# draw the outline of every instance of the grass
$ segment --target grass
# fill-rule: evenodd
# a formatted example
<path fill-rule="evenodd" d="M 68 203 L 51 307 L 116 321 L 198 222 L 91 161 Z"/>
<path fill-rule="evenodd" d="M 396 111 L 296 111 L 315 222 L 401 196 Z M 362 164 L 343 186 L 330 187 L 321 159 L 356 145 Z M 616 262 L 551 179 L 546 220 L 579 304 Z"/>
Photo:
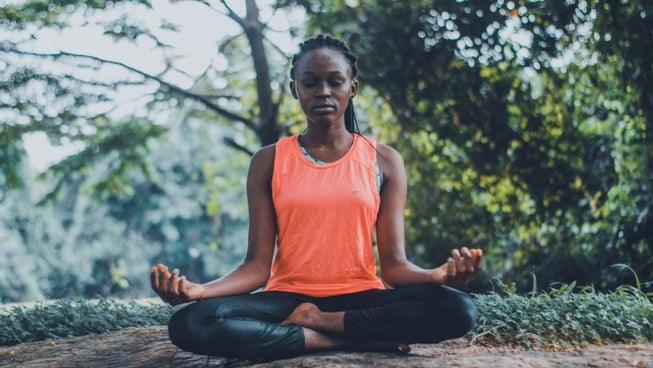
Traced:
<path fill-rule="evenodd" d="M 14 305 L 0 309 L 0 346 L 7 346 L 27 342 L 74 336 L 82 336 L 119 330 L 128 327 L 143 326 L 166 325 L 174 309 L 167 305 L 160 303 L 129 301 L 122 301 L 111 299 L 101 299 L 99 300 L 61 300 L 33 304 L 28 306 Z"/>
<path fill-rule="evenodd" d="M 598 292 L 591 286 L 578 287 L 574 284 L 558 284 L 547 292 L 533 290 L 529 295 L 521 295 L 514 292 L 514 285 L 501 284 L 502 293 L 482 294 L 474 295 L 480 314 L 479 321 L 469 336 L 475 343 L 491 345 L 509 345 L 530 348 L 551 348 L 584 346 L 590 344 L 601 344 L 647 342 L 653 342 L 653 293 L 645 293 L 635 273 L 635 286 L 624 285 L 609 293 Z"/>
<path fill-rule="evenodd" d="M 477 325 L 467 336 L 475 343 L 486 345 L 507 345 L 531 348 L 571 347 L 598 344 L 641 342 L 653 342 L 653 304 L 650 296 L 641 291 L 641 285 L 621 287 L 610 293 L 599 292 L 590 287 L 577 287 L 573 284 L 561 284 L 547 292 L 532 292 L 527 295 L 517 294 L 510 285 L 503 285 L 500 293 L 473 295 L 480 313 Z M 119 330 L 127 327 L 165 325 L 175 308 L 160 303 L 131 301 L 127 302 L 109 299 L 96 300 L 62 300 L 46 303 L 37 303 L 30 306 L 16 305 L 0 309 L 0 346 L 72 336 L 81 336 Z"/>

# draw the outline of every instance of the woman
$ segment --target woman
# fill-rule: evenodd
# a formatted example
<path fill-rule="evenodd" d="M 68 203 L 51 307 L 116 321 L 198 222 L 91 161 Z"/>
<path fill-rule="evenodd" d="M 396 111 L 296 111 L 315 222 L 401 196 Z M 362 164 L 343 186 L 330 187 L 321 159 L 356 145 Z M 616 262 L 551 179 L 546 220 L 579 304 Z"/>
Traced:
<path fill-rule="evenodd" d="M 408 343 L 432 343 L 464 335 L 475 323 L 477 311 L 469 295 L 445 285 L 461 286 L 473 279 L 479 270 L 482 254 L 481 249 L 454 249 L 446 263 L 432 270 L 420 268 L 407 260 L 404 247 L 404 206 L 408 184 L 401 155 L 390 147 L 358 134 L 352 100 L 358 90 L 356 57 L 343 42 L 328 36 L 319 35 L 304 42 L 292 60 L 290 89 L 306 115 L 307 127 L 303 134 L 282 139 L 274 145 L 264 147 L 252 157 L 247 182 L 247 191 L 250 220 L 248 250 L 243 263 L 227 275 L 206 284 L 191 283 L 175 269 L 171 273 L 163 264 L 152 268 L 152 287 L 163 300 L 171 304 L 194 302 L 176 312 L 169 322 L 169 335 L 173 343 L 185 350 L 201 354 L 246 358 L 277 358 L 330 349 L 407 351 Z M 377 278 L 372 243 L 375 230 L 381 274 Z"/>

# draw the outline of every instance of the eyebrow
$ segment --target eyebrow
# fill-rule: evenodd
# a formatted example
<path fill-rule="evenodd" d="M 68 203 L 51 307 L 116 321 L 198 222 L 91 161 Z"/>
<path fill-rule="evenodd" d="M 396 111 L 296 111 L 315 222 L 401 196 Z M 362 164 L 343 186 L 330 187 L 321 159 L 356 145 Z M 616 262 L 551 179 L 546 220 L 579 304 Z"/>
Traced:
<path fill-rule="evenodd" d="M 332 71 L 328 73 L 329 76 L 338 75 L 347 75 L 347 73 L 345 73 L 339 70 L 335 71 Z M 307 70 L 302 72 L 302 75 L 317 75 L 317 73 L 310 71 Z"/>

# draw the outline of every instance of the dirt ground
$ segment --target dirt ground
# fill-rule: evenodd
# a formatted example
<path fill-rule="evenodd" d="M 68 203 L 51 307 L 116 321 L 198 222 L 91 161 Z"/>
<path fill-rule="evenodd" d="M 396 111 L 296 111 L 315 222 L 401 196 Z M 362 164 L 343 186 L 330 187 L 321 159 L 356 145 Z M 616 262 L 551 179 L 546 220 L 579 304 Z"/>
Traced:
<path fill-rule="evenodd" d="M 98 335 L 60 339 L 0 347 L 0 367 L 52 368 L 83 367 L 155 367 L 159 368 L 208 367 L 241 367 L 264 368 L 311 367 L 349 368 L 360 367 L 461 367 L 507 368 L 582 367 L 608 368 L 645 367 L 653 368 L 653 344 L 591 346 L 581 349 L 551 351 L 470 345 L 469 341 L 460 339 L 432 345 L 412 345 L 410 354 L 333 352 L 316 354 L 289 359 L 260 363 L 195 355 L 179 350 L 169 342 L 164 327 L 144 327 L 140 328 L 129 328 L 115 332 Z"/>

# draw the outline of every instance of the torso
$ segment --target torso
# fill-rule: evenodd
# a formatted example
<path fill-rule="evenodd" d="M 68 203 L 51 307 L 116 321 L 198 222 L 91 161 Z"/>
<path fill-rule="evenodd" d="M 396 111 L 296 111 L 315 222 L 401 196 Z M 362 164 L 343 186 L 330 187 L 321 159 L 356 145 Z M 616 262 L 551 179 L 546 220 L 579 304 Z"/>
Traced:
<path fill-rule="evenodd" d="M 278 251 L 273 264 L 272 275 L 265 290 L 282 290 L 317 296 L 328 296 L 384 287 L 377 277 L 372 246 L 372 234 L 379 208 L 378 169 L 376 165 L 376 143 L 371 139 L 356 135 L 347 151 L 334 161 L 317 163 L 301 151 L 297 136 L 284 138 L 276 144 L 272 182 L 272 197 L 277 217 L 278 239 Z"/>

